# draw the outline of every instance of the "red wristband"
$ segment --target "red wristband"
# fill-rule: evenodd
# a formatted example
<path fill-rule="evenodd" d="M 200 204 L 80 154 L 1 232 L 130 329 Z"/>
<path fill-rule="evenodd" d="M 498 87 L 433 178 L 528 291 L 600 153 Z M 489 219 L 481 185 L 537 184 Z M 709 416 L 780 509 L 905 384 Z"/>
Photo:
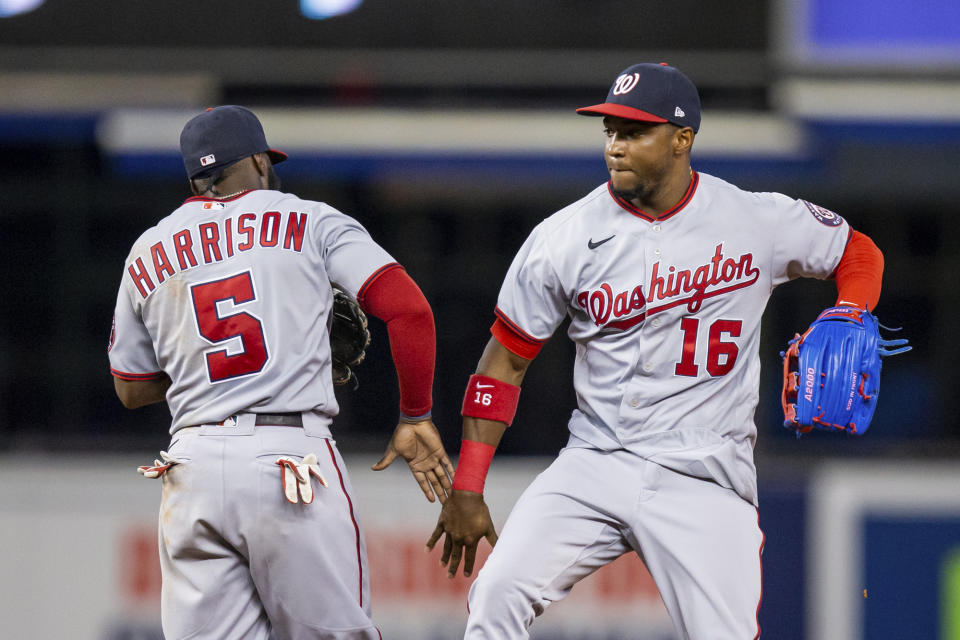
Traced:
<path fill-rule="evenodd" d="M 463 440 L 461 446 L 458 462 L 452 486 L 453 490 L 464 490 L 482 494 L 488 469 L 495 451 L 495 447 L 488 444 L 469 440 Z"/>
<path fill-rule="evenodd" d="M 494 378 L 475 374 L 469 379 L 463 402 L 461 415 L 502 422 L 509 426 L 512 422 L 515 415 L 521 388 Z"/>

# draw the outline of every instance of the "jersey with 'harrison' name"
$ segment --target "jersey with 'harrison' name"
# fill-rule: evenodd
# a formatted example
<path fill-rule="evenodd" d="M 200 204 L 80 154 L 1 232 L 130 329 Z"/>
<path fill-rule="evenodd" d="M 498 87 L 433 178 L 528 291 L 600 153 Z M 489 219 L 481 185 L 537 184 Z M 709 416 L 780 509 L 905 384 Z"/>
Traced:
<path fill-rule="evenodd" d="M 184 426 L 219 422 L 239 412 L 274 413 L 313 410 L 333 417 L 339 411 L 332 384 L 329 325 L 332 302 L 331 280 L 355 297 L 373 274 L 395 265 L 393 258 L 373 240 L 359 222 L 328 205 L 272 190 L 253 190 L 225 199 L 194 197 L 140 236 L 127 257 L 117 301 L 109 355 L 113 375 L 126 380 L 151 380 L 167 373 L 173 382 L 166 396 L 173 418 L 171 433 Z"/>
<path fill-rule="evenodd" d="M 815 204 L 776 193 L 749 193 L 715 177 L 694 172 L 688 191 L 678 205 L 655 220 L 602 185 L 577 202 L 548 217 L 533 230 L 510 267 L 498 299 L 497 315 L 520 335 L 536 343 L 548 339 L 566 316 L 571 320 L 567 334 L 576 344 L 574 383 L 578 405 L 569 422 L 570 445 L 612 450 L 623 448 L 682 473 L 713 479 L 756 504 L 757 496 L 753 449 L 757 433 L 753 418 L 758 399 L 760 364 L 758 353 L 762 313 L 774 286 L 798 277 L 826 278 L 834 272 L 851 232 L 844 218 Z"/>

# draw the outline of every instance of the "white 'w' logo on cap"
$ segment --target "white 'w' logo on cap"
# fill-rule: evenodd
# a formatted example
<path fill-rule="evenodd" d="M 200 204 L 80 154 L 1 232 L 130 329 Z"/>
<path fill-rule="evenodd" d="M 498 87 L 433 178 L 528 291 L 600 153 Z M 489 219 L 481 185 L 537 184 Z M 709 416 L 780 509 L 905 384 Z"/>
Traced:
<path fill-rule="evenodd" d="M 629 92 L 636 86 L 639 80 L 639 73 L 636 72 L 630 75 L 626 74 L 619 76 L 615 82 L 613 90 L 613 95 L 621 95 Z"/>

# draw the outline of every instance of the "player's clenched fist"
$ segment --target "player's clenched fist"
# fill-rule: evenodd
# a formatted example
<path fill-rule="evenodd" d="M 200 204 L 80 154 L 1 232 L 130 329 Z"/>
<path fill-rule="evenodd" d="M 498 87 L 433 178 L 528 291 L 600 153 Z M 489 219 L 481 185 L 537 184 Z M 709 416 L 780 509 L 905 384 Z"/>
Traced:
<path fill-rule="evenodd" d="M 443 551 L 440 561 L 441 565 L 447 567 L 449 579 L 455 577 L 462 557 L 463 557 L 463 575 L 469 577 L 473 571 L 478 543 L 482 538 L 486 538 L 491 546 L 495 546 L 498 539 L 488 508 L 481 494 L 469 491 L 454 490 L 444 504 L 435 529 L 426 545 L 428 551 L 432 550 L 441 536 L 445 534 Z"/>
<path fill-rule="evenodd" d="M 454 474 L 454 468 L 443 446 L 441 438 L 432 420 L 428 419 L 414 422 L 401 421 L 396 428 L 383 457 L 370 468 L 377 471 L 385 469 L 399 456 L 406 460 L 411 471 L 428 501 L 435 502 L 435 496 L 444 504 L 451 490 L 451 478 Z"/>

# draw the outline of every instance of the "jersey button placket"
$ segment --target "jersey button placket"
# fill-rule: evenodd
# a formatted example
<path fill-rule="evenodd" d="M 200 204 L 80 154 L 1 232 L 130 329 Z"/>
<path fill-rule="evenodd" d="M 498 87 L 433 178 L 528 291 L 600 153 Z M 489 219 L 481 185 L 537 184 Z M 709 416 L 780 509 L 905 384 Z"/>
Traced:
<path fill-rule="evenodd" d="M 647 362 L 642 364 L 641 368 L 644 373 L 648 374 L 652 372 L 654 367 L 652 363 Z M 661 318 L 652 318 L 649 324 L 651 328 L 658 328 L 662 323 Z M 652 232 L 657 233 L 661 233 L 661 226 L 658 222 L 650 227 Z M 658 246 L 653 252 L 658 262 L 661 258 L 661 250 Z"/>

